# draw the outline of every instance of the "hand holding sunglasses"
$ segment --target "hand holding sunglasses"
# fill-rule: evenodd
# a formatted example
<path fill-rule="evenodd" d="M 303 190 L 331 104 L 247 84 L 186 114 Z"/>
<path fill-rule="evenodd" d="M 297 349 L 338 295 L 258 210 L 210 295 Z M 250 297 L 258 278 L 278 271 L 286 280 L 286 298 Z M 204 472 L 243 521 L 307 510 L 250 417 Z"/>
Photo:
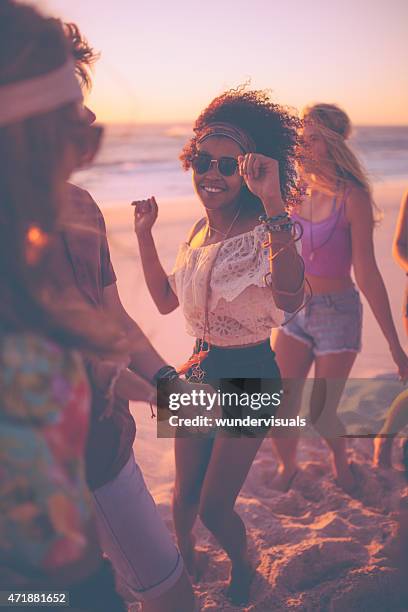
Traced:
<path fill-rule="evenodd" d="M 279 173 L 279 164 L 276 160 L 261 154 L 253 153 L 249 153 L 238 157 L 238 166 L 240 175 L 242 176 L 249 190 L 262 201 L 267 215 L 272 216 L 284 212 L 285 208 L 281 193 Z"/>

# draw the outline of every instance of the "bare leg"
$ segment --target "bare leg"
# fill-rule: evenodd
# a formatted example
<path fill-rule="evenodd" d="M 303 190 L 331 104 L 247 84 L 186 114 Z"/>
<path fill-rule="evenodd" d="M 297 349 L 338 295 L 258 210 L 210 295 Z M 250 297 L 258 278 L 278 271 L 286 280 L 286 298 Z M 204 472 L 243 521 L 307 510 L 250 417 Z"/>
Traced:
<path fill-rule="evenodd" d="M 377 467 L 392 468 L 392 462 L 391 455 L 394 438 L 408 423 L 408 390 L 403 390 L 392 403 L 384 424 L 378 436 L 374 440 L 374 450 L 373 465 Z"/>
<path fill-rule="evenodd" d="M 245 604 L 248 600 L 250 587 L 254 571 L 248 557 L 247 543 L 245 526 L 242 520 L 234 509 L 235 502 L 263 439 L 264 438 L 233 438 L 220 436 L 216 438 L 202 489 L 199 513 L 201 519 L 227 553 L 232 563 L 230 584 L 228 594 L 235 605 Z"/>
<path fill-rule="evenodd" d="M 188 438 L 176 437 L 175 442 L 175 453 L 176 475 L 173 502 L 173 516 L 178 546 L 183 558 L 188 572 L 194 581 L 198 580 L 202 571 L 201 561 L 205 562 L 196 553 L 194 546 L 195 541 L 192 531 L 198 512 L 201 490 L 213 446 L 213 439 Z"/>
<path fill-rule="evenodd" d="M 302 393 L 306 377 L 313 362 L 313 355 L 311 350 L 305 343 L 287 335 L 283 331 L 278 331 L 273 348 L 276 354 L 276 359 L 280 369 L 285 389 L 284 398 L 277 413 L 277 417 L 296 417 L 300 409 Z M 290 486 L 292 480 L 298 469 L 296 457 L 298 438 L 294 432 L 290 432 L 290 437 L 284 437 L 287 433 L 276 430 L 272 439 L 273 444 L 280 461 L 277 477 L 273 481 L 271 486 L 275 489 L 281 491 L 287 491 Z"/>
<path fill-rule="evenodd" d="M 337 410 L 344 388 L 357 354 L 351 350 L 336 354 L 330 354 L 316 357 L 315 364 L 315 379 L 311 399 L 311 416 L 314 426 L 325 439 L 333 454 L 333 468 L 338 485 L 347 492 L 351 492 L 356 484 L 347 459 L 346 446 L 346 440 L 342 436 L 345 432 L 345 427 L 337 415 Z"/>

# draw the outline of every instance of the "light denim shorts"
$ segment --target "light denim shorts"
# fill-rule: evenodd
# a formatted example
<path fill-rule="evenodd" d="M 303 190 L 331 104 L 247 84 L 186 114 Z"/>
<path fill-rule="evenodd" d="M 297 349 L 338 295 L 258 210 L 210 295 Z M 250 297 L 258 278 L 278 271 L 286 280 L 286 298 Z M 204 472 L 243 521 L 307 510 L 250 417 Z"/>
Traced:
<path fill-rule="evenodd" d="M 358 291 L 353 287 L 341 293 L 324 294 L 313 296 L 309 303 L 291 320 L 281 328 L 284 333 L 295 338 L 309 346 L 315 356 L 319 356 L 334 353 L 339 353 L 347 351 L 360 352 L 361 348 L 362 326 L 362 305 Z M 285 313 L 285 320 L 291 319 L 290 313 Z"/>

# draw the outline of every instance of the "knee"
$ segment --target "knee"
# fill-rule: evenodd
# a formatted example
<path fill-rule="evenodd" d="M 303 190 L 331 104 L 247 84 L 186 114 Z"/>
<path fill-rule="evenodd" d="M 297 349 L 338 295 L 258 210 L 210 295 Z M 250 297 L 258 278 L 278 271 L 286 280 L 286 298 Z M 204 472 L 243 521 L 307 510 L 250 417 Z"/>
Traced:
<path fill-rule="evenodd" d="M 204 499 L 200 504 L 199 510 L 198 514 L 203 524 L 211 531 L 215 530 L 222 520 L 224 514 L 224 510 L 222 504 L 218 503 L 214 500 L 210 499 Z"/>
<path fill-rule="evenodd" d="M 174 506 L 196 506 L 199 504 L 201 491 L 201 486 L 196 484 L 192 485 L 183 485 L 179 483 L 176 483 L 174 491 Z"/>

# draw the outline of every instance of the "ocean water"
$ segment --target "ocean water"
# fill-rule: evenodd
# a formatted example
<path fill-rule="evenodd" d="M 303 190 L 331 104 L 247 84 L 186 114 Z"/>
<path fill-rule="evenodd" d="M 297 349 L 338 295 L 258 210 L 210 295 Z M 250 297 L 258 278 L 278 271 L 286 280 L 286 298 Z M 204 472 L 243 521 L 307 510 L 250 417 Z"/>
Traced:
<path fill-rule="evenodd" d="M 122 203 L 155 195 L 158 199 L 191 196 L 193 192 L 190 173 L 183 170 L 178 158 L 184 144 L 192 133 L 190 124 L 158 124 L 154 125 L 112 125 L 106 126 L 103 145 L 94 164 L 89 168 L 79 171 L 74 177 L 74 181 L 90 191 L 101 207 L 108 207 L 117 202 Z M 398 127 L 386 127 L 382 126 L 368 127 L 355 127 L 351 143 L 365 165 L 373 182 L 379 181 L 408 179 L 408 126 Z"/>

